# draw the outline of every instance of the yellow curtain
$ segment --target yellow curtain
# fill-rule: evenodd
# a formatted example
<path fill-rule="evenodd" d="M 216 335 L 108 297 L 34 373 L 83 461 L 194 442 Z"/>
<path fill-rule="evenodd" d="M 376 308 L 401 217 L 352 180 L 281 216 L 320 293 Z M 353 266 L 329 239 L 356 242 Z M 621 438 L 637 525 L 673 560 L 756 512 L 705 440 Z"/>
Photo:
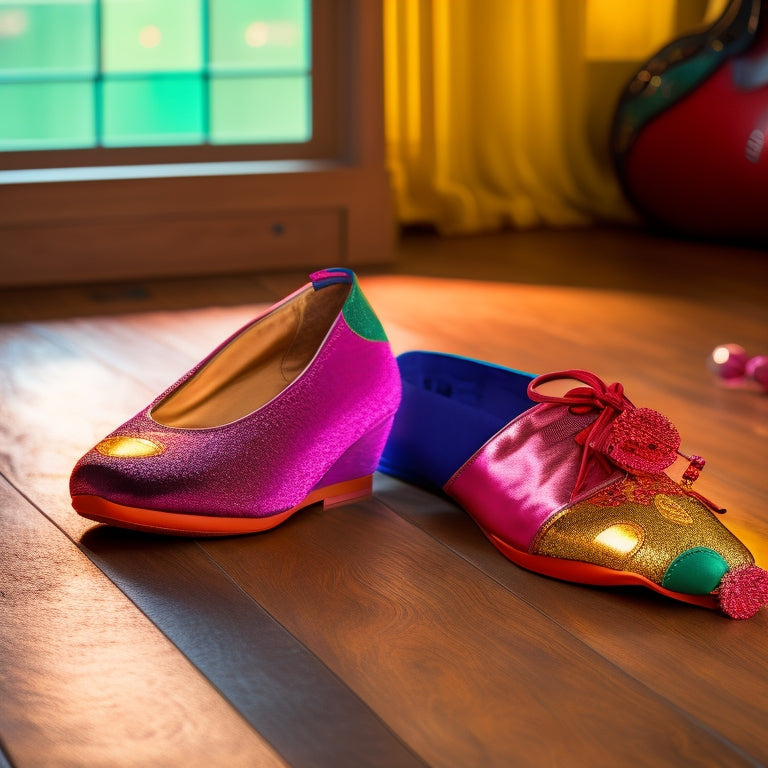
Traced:
<path fill-rule="evenodd" d="M 624 199 L 613 171 L 608 142 L 611 117 L 620 91 L 643 59 L 682 31 L 717 16 L 728 0 L 449 0 L 384 0 L 386 137 L 397 215 L 401 223 L 431 224 L 444 234 L 485 231 L 513 227 L 585 225 L 596 220 L 632 221 L 635 216 Z"/>

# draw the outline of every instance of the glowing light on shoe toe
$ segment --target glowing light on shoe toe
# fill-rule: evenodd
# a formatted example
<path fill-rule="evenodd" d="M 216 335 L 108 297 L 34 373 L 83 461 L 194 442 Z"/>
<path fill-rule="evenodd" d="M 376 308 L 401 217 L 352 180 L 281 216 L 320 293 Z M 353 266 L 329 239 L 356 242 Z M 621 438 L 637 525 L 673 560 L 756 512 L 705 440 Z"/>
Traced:
<path fill-rule="evenodd" d="M 106 438 L 95 446 L 95 450 L 105 456 L 121 458 L 135 458 L 155 456 L 161 454 L 164 450 L 163 446 L 153 441 L 147 439 L 127 436 L 119 436 L 115 437 Z"/>
<path fill-rule="evenodd" d="M 634 553 L 642 545 L 644 538 L 644 533 L 640 527 L 630 523 L 617 523 L 604 530 L 595 537 L 595 541 L 618 554 L 627 555 Z"/>

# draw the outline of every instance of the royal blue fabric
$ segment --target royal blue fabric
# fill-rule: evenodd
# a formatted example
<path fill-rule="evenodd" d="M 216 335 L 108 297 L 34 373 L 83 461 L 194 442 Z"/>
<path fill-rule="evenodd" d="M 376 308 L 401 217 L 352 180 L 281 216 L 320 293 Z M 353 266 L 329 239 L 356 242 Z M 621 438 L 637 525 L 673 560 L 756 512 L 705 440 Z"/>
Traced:
<path fill-rule="evenodd" d="M 525 392 L 534 375 L 459 356 L 417 351 L 400 355 L 397 359 L 402 381 L 402 400 L 379 466 L 380 471 L 423 486 L 440 489 L 459 467 L 479 448 L 511 420 L 534 405 Z"/>
<path fill-rule="evenodd" d="M 339 268 L 335 267 L 321 270 L 321 273 L 324 273 L 324 277 L 313 279 L 312 282 L 314 290 L 319 290 L 329 285 L 340 283 L 352 283 L 354 279 L 354 272 L 346 268 Z"/>

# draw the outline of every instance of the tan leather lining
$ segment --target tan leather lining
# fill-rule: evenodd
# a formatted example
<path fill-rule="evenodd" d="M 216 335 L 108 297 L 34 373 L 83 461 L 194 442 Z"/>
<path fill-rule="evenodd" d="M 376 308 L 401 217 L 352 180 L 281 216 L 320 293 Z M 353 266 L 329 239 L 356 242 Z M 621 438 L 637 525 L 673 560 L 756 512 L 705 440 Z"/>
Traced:
<path fill-rule="evenodd" d="M 264 317 L 239 335 L 192 377 L 158 404 L 152 411 L 152 418 L 159 423 L 176 428 L 209 428 L 232 422 L 247 415 L 271 400 L 302 373 L 313 358 L 348 296 L 349 284 L 324 286 L 319 292 L 310 287 L 290 301 Z"/>

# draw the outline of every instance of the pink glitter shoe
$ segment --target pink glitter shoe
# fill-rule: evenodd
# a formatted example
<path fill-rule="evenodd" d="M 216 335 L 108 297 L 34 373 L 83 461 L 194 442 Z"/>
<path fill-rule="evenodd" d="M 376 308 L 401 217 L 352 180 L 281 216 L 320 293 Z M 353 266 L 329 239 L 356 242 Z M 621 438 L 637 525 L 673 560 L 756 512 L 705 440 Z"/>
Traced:
<path fill-rule="evenodd" d="M 327 507 L 363 498 L 371 494 L 371 478 L 383 449 L 400 397 L 399 373 L 384 331 L 350 270 L 333 268 L 313 273 L 310 282 L 233 335 L 138 414 L 101 441 L 76 463 L 70 482 L 73 508 L 83 517 L 121 527 L 176 535 L 213 536 L 258 532 L 272 528 L 306 506 L 321 502 Z"/>
<path fill-rule="evenodd" d="M 719 610 L 734 618 L 748 618 L 768 603 L 768 572 L 756 566 L 748 549 L 719 521 L 718 508 L 691 488 L 705 462 L 693 455 L 679 484 L 665 473 L 679 455 L 680 436 L 673 424 L 655 410 L 634 407 L 618 383 L 607 385 L 591 372 L 570 370 L 538 377 L 471 359 L 429 352 L 409 352 L 398 358 L 403 388 L 402 401 L 380 464 L 380 470 L 417 484 L 443 491 L 469 513 L 493 545 L 511 561 L 531 571 L 567 581 L 604 586 L 639 585 L 684 602 Z M 559 379 L 579 382 L 562 395 L 544 394 L 540 386 Z"/>

